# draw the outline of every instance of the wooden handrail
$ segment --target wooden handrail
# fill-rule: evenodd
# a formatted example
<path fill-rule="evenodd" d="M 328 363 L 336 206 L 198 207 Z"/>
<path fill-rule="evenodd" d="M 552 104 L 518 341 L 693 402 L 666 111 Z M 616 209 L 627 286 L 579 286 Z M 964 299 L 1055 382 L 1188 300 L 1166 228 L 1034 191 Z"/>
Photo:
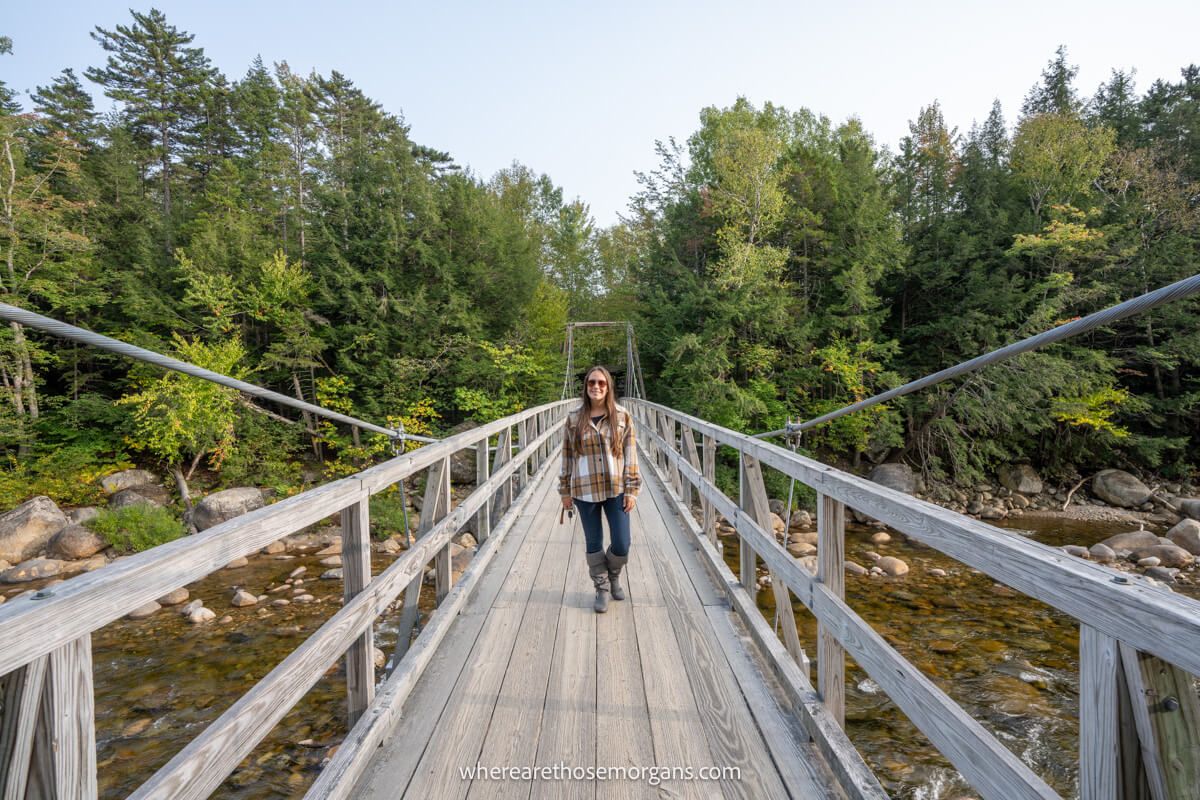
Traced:
<path fill-rule="evenodd" d="M 307 491 L 220 524 L 198 534 L 170 542 L 126 558 L 33 595 L 14 598 L 0 607 L 0 676 L 120 618 L 148 602 L 217 571 L 234 559 L 252 554 L 280 538 L 337 513 L 456 452 L 472 446 L 526 418 L 565 405 L 557 402 L 533 408 L 423 447 L 352 476 Z"/>
<path fill-rule="evenodd" d="M 818 662 L 820 684 L 839 692 L 844 647 L 977 790 L 987 798 L 1057 797 L 1053 790 L 877 634 L 840 598 L 839 575 L 825 578 L 835 568 L 826 552 L 819 579 L 797 563 L 756 518 L 720 492 L 710 477 L 697 470 L 689 453 L 655 433 L 682 422 L 685 430 L 701 430 L 706 440 L 736 448 L 742 459 L 758 459 L 817 490 L 823 516 L 840 515 L 843 504 L 858 509 L 931 546 L 1081 620 L 1081 719 L 1096 729 L 1081 732 L 1081 784 L 1084 800 L 1120 797 L 1112 755 L 1117 750 L 1116 716 L 1117 695 L 1106 691 L 1121 681 L 1115 653 L 1120 649 L 1126 675 L 1138 680 L 1136 652 L 1143 649 L 1195 674 L 1199 657 L 1200 603 L 1156 589 L 1138 578 L 1110 581 L 1116 573 L 945 510 L 744 435 L 650 402 L 630 401 L 641 418 L 651 422 L 642 440 L 652 444 L 669 472 L 664 478 L 694 486 L 704 500 L 733 523 L 744 549 L 764 558 L 776 581 L 783 581 L 815 616 L 827 641 Z M 1152 754 L 1145 761 L 1151 784 L 1163 798 L 1161 768 Z M 826 530 L 820 547 L 841 551 L 840 535 Z M 824 698 L 832 712 L 840 707 L 840 697 Z M 743 573 L 754 557 L 743 552 Z M 696 530 L 703 549 L 710 549 L 708 540 Z M 1133 621 L 1111 619 L 1121 613 L 1132 616 Z M 1182 673 L 1175 679 L 1190 685 L 1190 679 Z M 743 589 L 728 585 L 726 591 L 741 594 Z M 778 659 L 778 641 L 769 646 Z M 677 497 L 681 512 L 691 513 Z M 1135 702 L 1134 714 L 1146 711 Z"/>
<path fill-rule="evenodd" d="M 630 404 L 644 405 L 674 417 L 721 443 L 750 455 L 819 492 L 861 512 L 1084 623 L 1196 674 L 1200 674 L 1200 602 L 1157 588 L 1139 576 L 1124 576 L 1096 563 L 1068 556 L 1058 549 L 1012 535 L 1003 530 L 817 462 L 784 449 L 647 401 L 629 400 Z M 728 498 L 718 509 L 732 523 L 739 512 Z M 700 478 L 681 457 L 672 460 L 694 481 Z"/>

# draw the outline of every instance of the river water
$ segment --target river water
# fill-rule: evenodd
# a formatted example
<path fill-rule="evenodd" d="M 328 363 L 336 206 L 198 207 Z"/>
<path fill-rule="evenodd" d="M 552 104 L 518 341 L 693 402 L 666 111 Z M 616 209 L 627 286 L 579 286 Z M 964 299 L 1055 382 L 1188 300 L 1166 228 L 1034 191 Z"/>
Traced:
<path fill-rule="evenodd" d="M 100 797 L 117 799 L 130 793 L 301 643 L 340 607 L 341 581 L 316 578 L 326 569 L 316 556 L 256 556 L 246 568 L 222 570 L 189 587 L 192 599 L 236 618 L 232 623 L 195 626 L 169 608 L 143 621 L 120 620 L 93 634 Z M 900 578 L 847 577 L 846 601 L 887 640 L 1066 797 L 1076 796 L 1078 631 L 1074 621 L 934 551 L 894 535 L 890 544 L 870 544 L 872 529 L 849 526 L 846 546 L 847 558 L 869 566 L 868 550 L 905 559 L 912 571 Z M 234 772 L 214 797 L 248 800 L 302 796 L 344 733 L 345 679 L 339 667 L 329 671 Z M 914 800 L 954 800 L 976 796 L 859 667 L 847 663 L 847 731 L 891 795 Z M 1130 527 L 1124 524 L 1025 519 L 1013 520 L 1034 539 L 1052 545 L 1093 543 Z M 235 586 L 260 594 L 280 585 L 299 566 L 306 567 L 301 590 L 315 596 L 315 603 L 231 609 L 229 600 Z M 376 644 L 387 653 L 395 644 L 395 613 L 376 623 Z M 815 657 L 815 621 L 796 603 L 802 642 Z M 759 593 L 758 603 L 769 620 L 774 612 L 770 589 Z M 373 571 L 380 572 L 394 557 L 375 553 Z M 726 555 L 736 572 L 736 547 L 726 546 Z M 1179 591 L 1200 597 L 1193 584 L 1179 586 Z M 934 567 L 947 571 L 945 578 L 928 575 Z M 290 588 L 270 598 L 293 596 Z"/>

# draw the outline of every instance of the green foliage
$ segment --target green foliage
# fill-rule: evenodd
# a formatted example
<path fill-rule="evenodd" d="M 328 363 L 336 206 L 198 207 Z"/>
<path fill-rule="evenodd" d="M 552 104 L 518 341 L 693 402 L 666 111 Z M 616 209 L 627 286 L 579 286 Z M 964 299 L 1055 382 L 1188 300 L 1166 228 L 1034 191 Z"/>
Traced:
<path fill-rule="evenodd" d="M 395 534 L 405 534 L 405 524 L 416 527 L 417 514 L 407 512 L 401 500 L 401 493 L 398 486 L 393 486 L 370 497 L 370 523 L 372 535 L 376 538 L 385 539 Z"/>
<path fill-rule="evenodd" d="M 88 522 L 87 526 L 99 535 L 112 547 L 121 553 L 137 553 L 177 539 L 184 535 L 184 525 L 168 509 L 158 506 L 140 503 L 116 509 L 103 509 L 96 518 Z"/>
<path fill-rule="evenodd" d="M 456 387 L 454 395 L 457 408 L 481 424 L 518 412 L 530 404 L 537 402 L 537 398 L 531 395 L 529 388 L 537 384 L 541 372 L 546 368 L 525 347 L 518 345 L 495 345 L 484 340 L 477 343 L 478 354 L 472 361 L 473 368 L 463 374 L 467 384 Z"/>
<path fill-rule="evenodd" d="M 236 440 L 234 427 L 236 398 L 235 391 L 204 380 L 171 371 L 154 378 L 148 371 L 142 371 L 137 381 L 139 390 L 120 399 L 117 404 L 132 408 L 133 431 L 129 438 L 130 446 L 153 456 L 168 464 L 177 466 L 190 456 L 193 469 L 202 457 L 208 456 L 211 467 L 217 470 Z M 240 378 L 244 376 L 243 360 L 245 352 L 240 342 L 234 338 L 212 345 L 175 335 L 174 340 L 176 357 L 184 361 L 218 373 Z"/>
<path fill-rule="evenodd" d="M 6 456 L 0 474 L 0 511 L 6 511 L 36 496 L 46 495 L 62 506 L 98 505 L 104 497 L 97 480 L 107 474 L 133 466 L 121 456 L 114 456 L 87 443 L 50 448 L 32 459 L 21 460 L 12 455 Z"/>

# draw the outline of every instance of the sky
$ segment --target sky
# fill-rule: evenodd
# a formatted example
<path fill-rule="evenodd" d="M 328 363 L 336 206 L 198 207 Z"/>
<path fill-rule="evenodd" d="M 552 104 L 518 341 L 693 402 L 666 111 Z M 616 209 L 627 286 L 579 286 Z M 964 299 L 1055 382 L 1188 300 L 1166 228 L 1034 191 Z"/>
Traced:
<path fill-rule="evenodd" d="M 482 179 L 518 160 L 588 204 L 599 225 L 614 224 L 638 188 L 634 173 L 656 167 L 655 139 L 685 139 L 696 129 L 701 108 L 729 106 L 741 95 L 758 105 L 768 101 L 792 110 L 804 107 L 838 122 L 857 115 L 879 143 L 894 149 L 922 107 L 938 100 L 948 123 L 964 133 L 1000 99 L 1008 122 L 1060 44 L 1079 68 L 1077 88 L 1087 96 L 1116 69 L 1136 69 L 1139 92 L 1157 79 L 1178 80 L 1180 68 L 1200 60 L 1200 2 L 1068 2 L 1012 0 L 1006 3 L 952 2 L 668 2 L 609 0 L 598 2 L 410 2 L 206 0 L 202 2 L 158 1 L 170 24 L 195 35 L 195 42 L 231 81 L 242 77 L 256 54 L 268 64 L 285 61 L 299 73 L 340 71 L 388 111 L 404 117 L 414 141 L 447 152 Z M 103 64 L 104 53 L 88 32 L 130 22 L 128 8 L 149 9 L 125 0 L 61 0 L 48 6 L 21 0 L 0 0 L 0 34 L 13 38 L 14 54 L 0 56 L 0 79 L 22 92 L 47 84 L 66 66 L 82 70 Z M 111 105 L 90 83 L 102 109 Z"/>

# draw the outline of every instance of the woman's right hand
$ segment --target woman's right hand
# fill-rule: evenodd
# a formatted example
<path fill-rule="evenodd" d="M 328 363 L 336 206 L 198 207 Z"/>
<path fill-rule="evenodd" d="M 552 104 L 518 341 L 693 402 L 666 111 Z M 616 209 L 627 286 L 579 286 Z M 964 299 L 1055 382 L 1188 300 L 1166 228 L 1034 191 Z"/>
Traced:
<path fill-rule="evenodd" d="M 562 505 L 564 510 L 568 510 L 572 509 L 573 505 L 573 498 L 569 496 L 562 496 Z"/>

